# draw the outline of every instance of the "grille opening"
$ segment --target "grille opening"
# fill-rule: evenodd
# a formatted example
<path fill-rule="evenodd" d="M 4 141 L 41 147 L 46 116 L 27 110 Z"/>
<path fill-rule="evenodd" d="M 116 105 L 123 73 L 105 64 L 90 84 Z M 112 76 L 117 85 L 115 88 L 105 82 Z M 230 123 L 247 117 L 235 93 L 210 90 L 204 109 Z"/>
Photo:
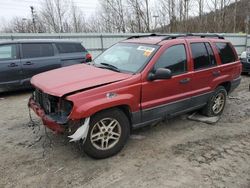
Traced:
<path fill-rule="evenodd" d="M 57 97 L 44 93 L 40 90 L 36 89 L 34 93 L 33 92 L 33 97 L 36 103 L 40 105 L 40 106 L 45 112 L 45 114 L 49 114 L 58 113 L 59 111 L 59 97 Z"/>

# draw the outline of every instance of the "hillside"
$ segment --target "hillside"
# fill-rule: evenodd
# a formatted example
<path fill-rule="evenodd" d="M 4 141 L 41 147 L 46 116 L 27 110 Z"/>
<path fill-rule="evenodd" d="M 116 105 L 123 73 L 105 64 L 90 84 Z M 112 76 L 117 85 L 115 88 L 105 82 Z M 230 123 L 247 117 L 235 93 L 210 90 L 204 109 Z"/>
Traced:
<path fill-rule="evenodd" d="M 225 33 L 238 33 L 240 32 L 245 33 L 246 29 L 246 26 L 245 21 L 248 13 L 250 17 L 250 4 L 249 0 L 241 0 L 236 3 L 232 3 L 229 5 L 220 10 L 218 8 L 216 11 L 212 11 L 201 16 L 192 17 L 185 21 L 179 21 L 178 19 L 174 20 L 171 21 L 171 25 L 164 26 L 156 29 L 156 32 L 209 32 L 214 33 L 212 32 Z M 234 27 L 234 23 L 235 17 L 234 19 L 235 11 L 236 13 L 236 21 L 235 30 Z M 249 29 L 248 29 L 250 32 L 250 23 L 249 25 Z M 236 6 L 236 12 L 235 10 L 235 5 Z"/>

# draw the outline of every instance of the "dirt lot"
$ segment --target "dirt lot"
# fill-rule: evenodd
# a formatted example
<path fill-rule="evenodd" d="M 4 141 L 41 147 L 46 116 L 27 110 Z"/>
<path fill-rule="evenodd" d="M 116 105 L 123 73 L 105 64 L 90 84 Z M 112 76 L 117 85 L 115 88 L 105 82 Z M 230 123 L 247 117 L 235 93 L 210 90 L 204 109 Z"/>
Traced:
<path fill-rule="evenodd" d="M 234 97 L 229 99 L 225 110 L 219 122 L 213 125 L 186 120 L 186 115 L 178 117 L 167 122 L 144 128 L 134 132 L 126 146 L 119 154 L 111 158 L 103 160 L 94 160 L 86 156 L 80 149 L 77 144 L 72 144 L 63 136 L 54 135 L 50 131 L 46 134 L 42 125 L 40 131 L 37 126 L 34 130 L 29 125 L 27 103 L 30 93 L 29 91 L 6 94 L 0 96 L 0 179 L 0 187 L 119 187 L 240 187 L 250 187 L 250 94 L 249 90 L 250 76 L 244 76 L 240 87 L 230 95 Z M 35 121 L 39 120 L 33 115 Z"/>

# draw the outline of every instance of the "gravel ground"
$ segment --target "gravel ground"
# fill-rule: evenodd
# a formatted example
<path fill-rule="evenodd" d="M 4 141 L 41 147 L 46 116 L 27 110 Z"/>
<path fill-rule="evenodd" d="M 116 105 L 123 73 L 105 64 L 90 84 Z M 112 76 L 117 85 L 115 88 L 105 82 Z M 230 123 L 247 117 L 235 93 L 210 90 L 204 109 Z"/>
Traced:
<path fill-rule="evenodd" d="M 242 84 L 231 95 L 224 112 L 218 123 L 213 125 L 187 120 L 187 115 L 180 116 L 165 122 L 143 128 L 134 132 L 124 149 L 114 157 L 102 160 L 95 160 L 88 157 L 82 152 L 80 147 L 76 144 L 69 143 L 65 137 L 58 135 L 54 135 L 51 131 L 45 132 L 44 126 L 30 127 L 27 103 L 31 91 L 14 92 L 0 96 L 0 179 L 0 187 L 119 187 L 233 187 L 250 188 L 250 94 L 249 90 L 250 76 L 243 76 Z M 40 121 L 32 114 L 36 124 L 41 125 Z"/>

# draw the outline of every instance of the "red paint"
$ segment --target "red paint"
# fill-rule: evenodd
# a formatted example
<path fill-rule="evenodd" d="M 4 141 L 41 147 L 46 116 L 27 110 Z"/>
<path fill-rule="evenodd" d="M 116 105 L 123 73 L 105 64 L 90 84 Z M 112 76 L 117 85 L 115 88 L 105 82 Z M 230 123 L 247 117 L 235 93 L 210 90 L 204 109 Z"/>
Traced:
<path fill-rule="evenodd" d="M 78 120 L 92 115 L 99 111 L 112 107 L 124 105 L 128 106 L 131 112 L 136 112 L 145 109 L 187 98 L 212 91 L 220 84 L 224 82 L 231 81 L 240 76 L 242 66 L 239 61 L 223 65 L 222 64 L 214 42 L 225 42 L 225 40 L 219 39 L 193 37 L 171 40 L 160 41 L 162 37 L 151 37 L 128 40 L 123 42 L 154 44 L 158 43 L 162 46 L 156 53 L 142 72 L 133 75 L 129 74 L 119 73 L 109 70 L 98 68 L 88 65 L 81 64 L 55 70 L 40 74 L 32 78 L 31 83 L 36 87 L 49 94 L 61 97 L 69 93 L 79 90 L 84 90 L 68 96 L 66 98 L 74 103 L 73 109 L 69 117 L 70 120 Z M 169 47 L 180 43 L 185 45 L 187 54 L 188 70 L 185 74 L 174 76 L 170 79 L 164 80 L 148 81 L 147 78 L 155 63 L 163 52 Z M 193 71 L 193 61 L 190 46 L 190 42 L 208 42 L 211 44 L 218 66 L 198 71 Z M 63 131 L 54 123 L 47 119 L 42 110 L 38 108 L 31 98 L 30 106 L 43 120 L 46 125 L 59 132 Z M 180 80 L 185 78 L 190 78 L 189 84 L 180 84 Z M 106 94 L 111 92 L 117 94 L 115 98 L 108 98 Z M 217 77 L 212 75 L 212 71 L 218 71 L 222 74 Z M 94 87 L 101 85 L 103 87 Z"/>
<path fill-rule="evenodd" d="M 88 53 L 87 53 L 85 57 L 87 62 L 91 62 L 92 60 L 92 55 Z"/>
<path fill-rule="evenodd" d="M 31 108 L 42 120 L 44 125 L 55 132 L 56 133 L 63 133 L 64 131 L 64 130 L 60 125 L 56 123 L 47 116 L 45 114 L 44 110 L 39 107 L 31 97 L 29 100 L 29 101 L 28 105 L 30 109 Z"/>
<path fill-rule="evenodd" d="M 61 97 L 65 94 L 79 90 L 100 85 L 125 79 L 132 76 L 128 74 L 118 73 L 113 71 L 107 70 L 84 64 L 79 64 L 62 68 L 42 73 L 35 76 L 31 79 L 31 84 L 35 86 L 48 94 Z"/>

